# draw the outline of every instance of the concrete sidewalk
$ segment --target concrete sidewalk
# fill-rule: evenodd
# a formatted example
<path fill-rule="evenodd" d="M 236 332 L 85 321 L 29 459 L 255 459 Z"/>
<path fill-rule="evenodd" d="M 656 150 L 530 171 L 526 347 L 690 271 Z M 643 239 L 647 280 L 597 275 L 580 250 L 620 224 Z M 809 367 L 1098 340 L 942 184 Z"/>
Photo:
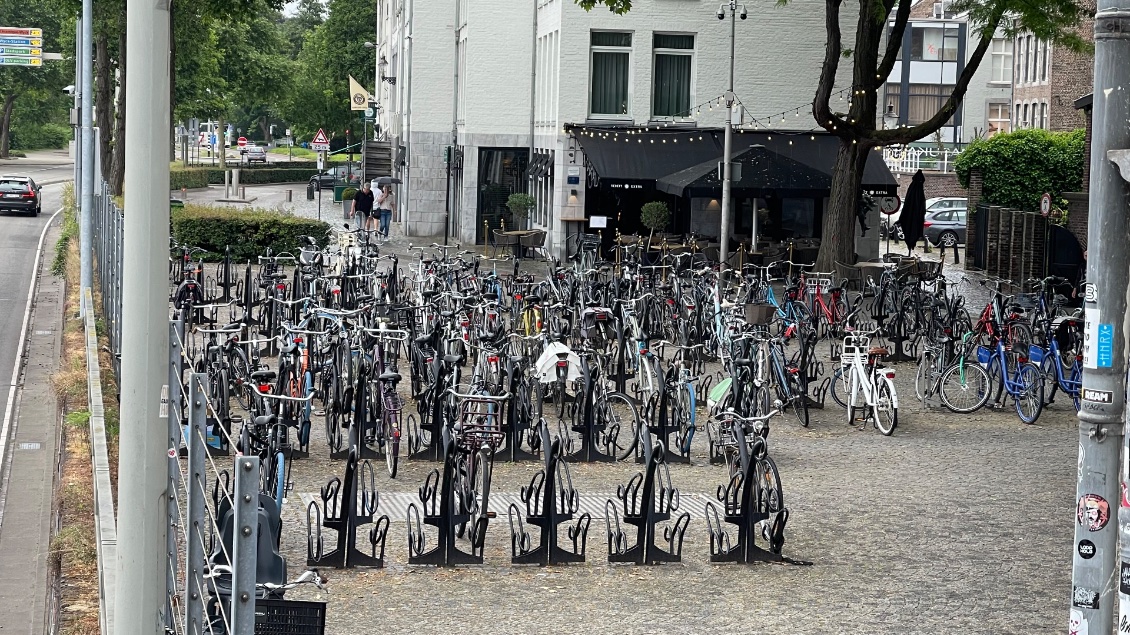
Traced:
<path fill-rule="evenodd" d="M 57 222 L 48 231 L 41 258 L 32 316 L 28 328 L 27 352 L 22 374 L 22 388 L 17 391 L 10 457 L 0 463 L 8 473 L 2 480 L 0 491 L 0 574 L 0 628 L 4 635 L 37 635 L 49 633 L 48 560 L 53 519 L 53 497 L 59 449 L 60 411 L 50 380 L 57 367 L 60 352 L 64 286 L 62 280 L 52 275 L 49 270 L 60 228 Z"/>

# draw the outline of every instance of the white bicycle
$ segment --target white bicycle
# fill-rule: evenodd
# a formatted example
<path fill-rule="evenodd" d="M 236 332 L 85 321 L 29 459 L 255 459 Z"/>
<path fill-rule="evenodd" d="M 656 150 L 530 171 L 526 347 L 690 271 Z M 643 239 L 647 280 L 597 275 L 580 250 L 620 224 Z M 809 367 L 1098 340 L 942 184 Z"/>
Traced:
<path fill-rule="evenodd" d="M 841 359 L 841 369 L 837 375 L 844 383 L 841 387 L 832 386 L 833 396 L 842 395 L 842 404 L 846 406 L 849 426 L 857 423 L 857 411 L 863 410 L 863 421 L 871 420 L 874 426 L 884 435 L 891 436 L 898 423 L 898 399 L 894 382 L 895 370 L 884 366 L 880 363 L 881 358 L 889 354 L 887 348 L 871 346 L 871 339 L 876 331 L 850 333 L 844 338 Z"/>

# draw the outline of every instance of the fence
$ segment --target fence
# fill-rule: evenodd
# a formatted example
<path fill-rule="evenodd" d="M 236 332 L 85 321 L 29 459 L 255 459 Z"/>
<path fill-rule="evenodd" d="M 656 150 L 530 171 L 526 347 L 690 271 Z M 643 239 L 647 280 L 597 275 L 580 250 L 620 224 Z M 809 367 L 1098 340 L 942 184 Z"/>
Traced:
<path fill-rule="evenodd" d="M 967 243 L 967 262 L 971 268 L 981 269 L 988 275 L 1020 282 L 1032 278 L 1043 278 L 1047 271 L 1047 250 L 1049 231 L 1048 219 L 1035 212 L 1026 212 L 982 204 L 978 204 L 971 214 Z"/>
<path fill-rule="evenodd" d="M 120 379 L 122 288 L 122 246 L 124 242 L 124 215 L 111 195 L 105 182 L 98 178 L 93 208 L 93 244 L 95 262 L 101 299 L 101 313 L 106 323 L 114 365 L 115 376 Z"/>
<path fill-rule="evenodd" d="M 958 149 L 937 149 L 901 146 L 892 146 L 883 148 L 883 157 L 889 169 L 895 173 L 914 173 L 920 170 L 948 173 L 953 172 L 953 162 L 962 151 Z"/>

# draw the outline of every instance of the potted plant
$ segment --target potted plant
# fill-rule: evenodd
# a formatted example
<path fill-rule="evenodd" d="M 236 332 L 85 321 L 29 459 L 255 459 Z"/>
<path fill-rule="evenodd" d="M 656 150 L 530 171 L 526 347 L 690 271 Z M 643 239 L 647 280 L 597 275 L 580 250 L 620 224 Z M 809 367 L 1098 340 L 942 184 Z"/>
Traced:
<path fill-rule="evenodd" d="M 525 225 L 525 220 L 536 203 L 534 197 L 525 193 L 518 192 L 510 194 L 507 201 L 507 206 L 514 220 L 516 227 L 521 226 L 523 229 Z"/>
<path fill-rule="evenodd" d="M 359 190 L 352 187 L 347 187 L 342 192 L 341 196 L 343 208 L 343 217 L 347 219 L 349 218 L 349 214 L 352 208 L 353 200 Z"/>
<path fill-rule="evenodd" d="M 666 203 L 659 201 L 652 201 L 643 205 L 641 209 L 641 224 L 650 230 L 647 248 L 650 250 L 651 241 L 655 231 L 665 229 L 668 225 L 670 221 L 670 212 Z"/>

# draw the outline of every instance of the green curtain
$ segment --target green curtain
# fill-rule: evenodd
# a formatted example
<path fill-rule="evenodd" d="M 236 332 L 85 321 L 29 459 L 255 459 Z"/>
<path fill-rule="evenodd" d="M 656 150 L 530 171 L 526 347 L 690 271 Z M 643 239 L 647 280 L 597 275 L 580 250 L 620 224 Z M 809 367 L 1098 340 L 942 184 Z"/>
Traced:
<path fill-rule="evenodd" d="M 594 51 L 592 55 L 591 113 L 618 115 L 628 113 L 629 59 L 629 52 L 616 52 Z"/>
<path fill-rule="evenodd" d="M 666 117 L 687 116 L 690 105 L 691 56 L 686 55 L 674 55 L 656 54 L 655 59 L 652 113 L 653 117 Z"/>

